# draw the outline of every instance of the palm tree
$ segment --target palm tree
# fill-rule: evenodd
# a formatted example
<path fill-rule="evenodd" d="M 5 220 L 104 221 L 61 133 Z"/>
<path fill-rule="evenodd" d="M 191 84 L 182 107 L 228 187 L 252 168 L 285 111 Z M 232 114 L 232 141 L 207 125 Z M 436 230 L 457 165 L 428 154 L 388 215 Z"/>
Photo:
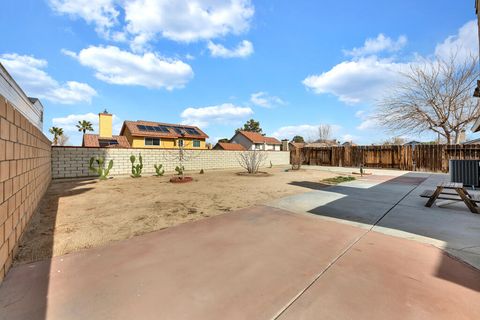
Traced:
<path fill-rule="evenodd" d="M 53 144 L 56 145 L 58 144 L 58 138 L 63 135 L 63 129 L 58 127 L 53 127 L 49 129 L 49 132 L 54 136 L 53 140 Z"/>
<path fill-rule="evenodd" d="M 84 120 L 80 121 L 77 122 L 79 123 L 75 126 L 77 127 L 79 132 L 83 132 L 84 135 L 87 131 L 94 131 L 92 125 L 92 123 L 88 121 Z"/>

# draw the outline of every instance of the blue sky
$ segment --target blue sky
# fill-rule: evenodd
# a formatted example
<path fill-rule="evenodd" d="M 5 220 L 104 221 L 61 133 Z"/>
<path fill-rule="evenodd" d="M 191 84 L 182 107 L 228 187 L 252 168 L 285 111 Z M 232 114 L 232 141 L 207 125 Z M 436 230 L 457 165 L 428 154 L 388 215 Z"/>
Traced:
<path fill-rule="evenodd" d="M 358 143 L 379 142 L 394 135 L 378 128 L 371 118 L 375 102 L 396 79 L 397 72 L 419 57 L 431 57 L 459 46 L 466 51 L 478 52 L 473 0 L 428 0 L 354 1 L 347 0 L 300 1 L 196 0 L 192 1 L 142 0 L 9 0 L 2 4 L 0 15 L 0 61 L 29 95 L 39 97 L 46 109 L 44 131 L 53 125 L 64 127 L 73 145 L 81 143 L 81 136 L 73 127 L 78 120 L 97 121 L 97 113 L 106 108 L 115 115 L 115 125 L 117 132 L 123 120 L 147 120 L 177 123 L 197 124 L 210 135 L 212 143 L 219 138 L 232 136 L 235 129 L 251 117 L 259 121 L 266 134 L 291 139 L 296 133 L 314 139 L 319 124 L 331 124 L 336 138 L 341 141 L 352 140 Z"/>

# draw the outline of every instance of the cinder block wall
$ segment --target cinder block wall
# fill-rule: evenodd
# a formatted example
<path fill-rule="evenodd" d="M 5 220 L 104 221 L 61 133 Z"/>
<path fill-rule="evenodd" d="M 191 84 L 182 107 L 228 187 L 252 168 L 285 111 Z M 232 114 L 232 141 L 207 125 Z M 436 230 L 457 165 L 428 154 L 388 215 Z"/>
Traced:
<path fill-rule="evenodd" d="M 110 175 L 127 175 L 131 173 L 131 163 L 129 159 L 133 153 L 138 159 L 138 153 L 142 154 L 144 167 L 143 174 L 151 174 L 155 173 L 154 164 L 162 163 L 166 172 L 173 172 L 178 163 L 178 150 L 129 149 L 67 147 L 52 147 L 52 178 L 59 178 L 86 177 L 93 176 L 88 167 L 89 161 L 91 157 L 105 157 L 107 163 L 111 159 L 115 162 Z M 238 157 L 241 152 L 234 151 L 212 150 L 195 150 L 197 151 L 186 152 L 185 156 L 188 160 L 184 162 L 185 170 L 241 168 L 238 162 Z M 288 165 L 290 161 L 290 153 L 279 151 L 266 151 L 267 158 L 263 166 L 269 166 L 271 161 L 273 165 Z"/>
<path fill-rule="evenodd" d="M 0 283 L 10 267 L 18 246 L 19 241 L 32 215 L 35 211 L 51 180 L 51 143 L 38 128 L 33 125 L 10 104 L 4 97 L 0 95 Z"/>

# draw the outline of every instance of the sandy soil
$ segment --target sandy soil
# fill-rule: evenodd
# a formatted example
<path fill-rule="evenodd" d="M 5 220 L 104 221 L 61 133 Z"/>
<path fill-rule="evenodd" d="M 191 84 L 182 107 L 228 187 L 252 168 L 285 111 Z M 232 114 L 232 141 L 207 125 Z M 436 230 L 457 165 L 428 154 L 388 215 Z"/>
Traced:
<path fill-rule="evenodd" d="M 105 181 L 90 180 L 54 181 L 45 196 L 39 212 L 34 216 L 22 241 L 15 263 L 24 263 L 39 260 L 105 244 L 111 241 L 123 240 L 134 236 L 180 224 L 228 212 L 233 210 L 263 203 L 270 200 L 293 194 L 311 191 L 307 185 L 301 186 L 302 182 L 319 182 L 323 179 L 333 177 L 339 174 L 313 170 L 285 172 L 285 168 L 266 169 L 272 175 L 265 177 L 252 177 L 238 176 L 235 171 L 208 171 L 204 174 L 188 174 L 194 177 L 194 181 L 186 184 L 173 184 L 169 182 L 171 175 L 161 177 L 145 176 L 141 178 L 119 177 Z"/>

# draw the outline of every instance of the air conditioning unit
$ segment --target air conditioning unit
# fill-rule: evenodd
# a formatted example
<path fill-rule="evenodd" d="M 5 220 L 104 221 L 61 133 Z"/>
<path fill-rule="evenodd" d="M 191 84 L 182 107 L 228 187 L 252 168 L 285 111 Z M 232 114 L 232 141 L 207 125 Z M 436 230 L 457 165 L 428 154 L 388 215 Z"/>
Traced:
<path fill-rule="evenodd" d="M 476 187 L 480 186 L 480 179 L 479 174 L 480 170 L 480 160 L 449 160 L 449 164 L 450 182 L 458 182 L 462 183 L 466 186 L 471 186 Z"/>

